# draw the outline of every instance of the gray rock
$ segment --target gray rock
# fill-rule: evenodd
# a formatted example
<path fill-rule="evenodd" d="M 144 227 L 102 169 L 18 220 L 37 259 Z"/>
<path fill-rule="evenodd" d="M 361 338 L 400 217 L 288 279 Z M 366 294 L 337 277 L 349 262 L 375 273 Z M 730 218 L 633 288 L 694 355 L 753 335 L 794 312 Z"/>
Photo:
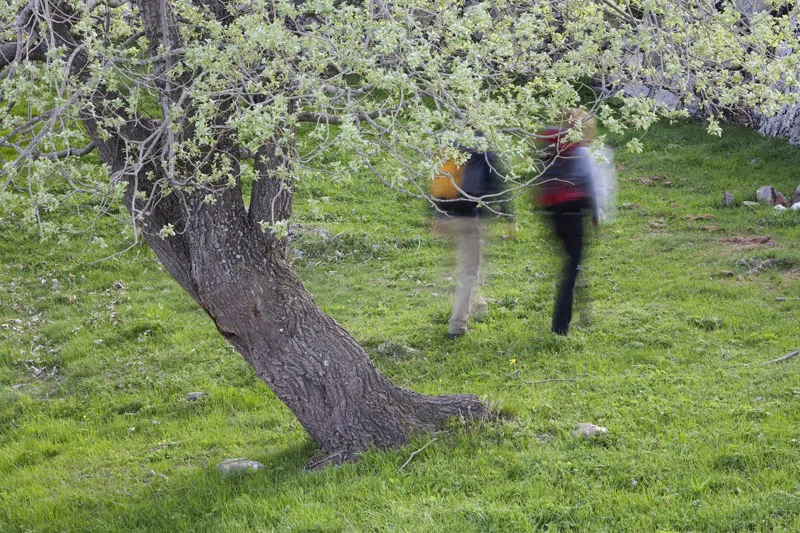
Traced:
<path fill-rule="evenodd" d="M 787 210 L 787 208 L 783 205 L 777 204 L 779 205 L 775 205 L 774 208 L 775 209 L 780 211 Z"/>
<path fill-rule="evenodd" d="M 763 135 L 782 137 L 787 138 L 788 142 L 795 145 L 800 144 L 800 105 L 786 105 L 781 108 L 781 110 L 772 116 L 762 118 L 760 127 L 758 131 Z M 796 87 L 789 87 L 785 92 L 790 94 L 800 90 Z"/>
<path fill-rule="evenodd" d="M 800 202 L 800 186 L 799 184 L 797 188 L 794 192 L 792 199 L 792 205 L 796 204 L 796 203 Z"/>
<path fill-rule="evenodd" d="M 748 201 L 744 201 L 741 203 L 745 206 L 746 206 L 750 207 L 759 205 L 758 202 Z"/>
<path fill-rule="evenodd" d="M 680 97 L 673 93 L 669 91 L 663 89 L 659 89 L 654 92 L 653 99 L 663 104 L 668 108 L 673 110 L 679 108 L 681 103 Z"/>
<path fill-rule="evenodd" d="M 573 430 L 573 435 L 577 437 L 581 436 L 585 438 L 589 438 L 598 437 L 602 436 L 608 433 L 608 429 L 604 427 L 598 426 L 591 423 L 578 423 Z"/>
<path fill-rule="evenodd" d="M 750 165 L 757 165 L 764 162 L 763 161 L 763 160 L 757 157 L 752 159 L 749 162 Z"/>
<path fill-rule="evenodd" d="M 195 401 L 206 398 L 208 396 L 207 393 L 200 391 L 196 392 L 190 392 L 186 394 L 186 397 L 187 401 Z"/>
<path fill-rule="evenodd" d="M 752 17 L 758 13 L 769 9 L 768 3 L 764 0 L 734 0 L 734 6 L 741 14 L 748 18 Z"/>
<path fill-rule="evenodd" d="M 800 201 L 798 201 L 791 206 L 791 210 L 796 211 L 800 211 Z"/>
<path fill-rule="evenodd" d="M 756 200 L 760 203 L 765 203 L 769 205 L 775 205 L 776 197 L 776 191 L 773 186 L 761 186 L 756 192 Z"/>
<path fill-rule="evenodd" d="M 258 462 L 244 458 L 235 458 L 223 461 L 216 466 L 217 471 L 223 474 L 229 474 L 239 472 L 256 471 L 264 468 L 264 465 Z"/>
<path fill-rule="evenodd" d="M 650 87 L 644 84 L 640 83 L 635 83 L 628 86 L 624 88 L 624 95 L 632 97 L 648 97 L 650 93 Z M 639 54 L 640 56 L 643 54 Z"/>
<path fill-rule="evenodd" d="M 722 207 L 730 207 L 734 206 L 736 202 L 735 201 L 734 195 L 730 192 L 725 192 L 723 196 L 722 203 Z"/>

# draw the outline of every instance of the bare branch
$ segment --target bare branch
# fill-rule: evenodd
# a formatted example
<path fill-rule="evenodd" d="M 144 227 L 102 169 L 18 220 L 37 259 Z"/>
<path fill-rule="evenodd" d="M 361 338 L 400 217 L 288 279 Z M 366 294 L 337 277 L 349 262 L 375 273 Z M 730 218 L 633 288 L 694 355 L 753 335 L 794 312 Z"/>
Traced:
<path fill-rule="evenodd" d="M 56 152 L 33 154 L 32 158 L 54 159 L 62 159 L 68 157 L 81 157 L 86 155 L 93 151 L 96 147 L 95 141 L 91 141 L 89 144 L 81 148 L 70 148 Z"/>
<path fill-rule="evenodd" d="M 435 437 L 419 449 L 411 453 L 411 454 L 401 467 L 398 470 L 398 472 L 403 471 L 405 467 L 409 464 L 414 457 L 425 449 L 430 445 L 439 439 Z"/>
<path fill-rule="evenodd" d="M 625 11 L 620 7 L 610 0 L 601 0 L 601 3 L 608 8 L 611 12 L 624 21 L 630 24 L 634 24 L 636 21 L 630 14 Z"/>
<path fill-rule="evenodd" d="M 332 115 L 323 113 L 309 112 L 301 112 L 297 114 L 297 120 L 300 122 L 306 122 L 339 125 L 343 123 L 344 117 L 337 115 Z M 360 112 L 355 115 L 355 117 L 362 120 L 373 119 L 396 111 L 392 109 L 379 109 L 368 112 Z"/>

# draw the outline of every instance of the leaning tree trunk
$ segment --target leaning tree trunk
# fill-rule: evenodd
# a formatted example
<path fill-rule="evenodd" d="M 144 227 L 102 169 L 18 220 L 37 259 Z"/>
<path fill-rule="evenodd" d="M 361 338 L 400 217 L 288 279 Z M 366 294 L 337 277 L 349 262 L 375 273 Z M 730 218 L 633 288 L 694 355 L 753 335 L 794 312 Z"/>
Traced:
<path fill-rule="evenodd" d="M 465 395 L 428 397 L 397 387 L 377 371 L 361 347 L 342 327 L 320 310 L 292 270 L 286 258 L 284 243 L 254 225 L 243 208 L 241 197 L 235 188 L 222 192 L 213 205 L 205 204 L 194 213 L 182 234 L 188 254 L 178 258 L 160 242 L 160 237 L 148 238 L 165 265 L 181 264 L 170 270 L 178 281 L 197 301 L 209 315 L 222 335 L 239 351 L 282 401 L 286 403 L 308 432 L 326 452 L 343 460 L 369 445 L 387 446 L 403 443 L 411 432 L 433 430 L 449 416 L 480 416 L 485 409 L 477 397 Z"/>
<path fill-rule="evenodd" d="M 253 186 L 249 208 L 245 207 L 240 184 L 219 189 L 210 203 L 206 192 L 174 190 L 162 196 L 160 187 L 167 182 L 162 165 L 152 165 L 127 178 L 126 200 L 148 243 L 169 272 L 209 315 L 219 331 L 242 355 L 289 409 L 332 461 L 345 461 L 372 444 L 381 447 L 403 444 L 412 432 L 436 430 L 450 417 L 484 417 L 487 407 L 474 395 L 425 396 L 397 386 L 379 372 L 353 337 L 319 308 L 292 269 L 286 257 L 286 239 L 263 231 L 258 221 L 286 220 L 291 210 L 291 192 L 284 182 L 288 163 L 274 145 L 261 150 L 255 166 L 261 177 Z M 93 119 L 83 120 L 104 162 L 113 170 L 123 168 L 124 155 L 115 143 L 98 137 Z M 140 121 L 134 130 L 127 131 L 128 138 L 149 138 Z M 175 235 L 165 238 L 159 237 L 159 229 L 169 223 L 175 227 Z M 136 192 L 143 191 L 154 201 L 145 207 Z M 219 152 L 230 152 L 235 148 L 218 146 Z"/>
<path fill-rule="evenodd" d="M 426 397 L 395 386 L 375 369 L 363 350 L 345 330 L 320 310 L 291 269 L 280 247 L 256 246 L 251 237 L 254 230 L 229 219 L 217 212 L 209 211 L 197 221 L 198 226 L 189 230 L 192 235 L 204 234 L 206 246 L 192 254 L 192 280 L 186 280 L 196 288 L 198 301 L 213 319 L 219 331 L 237 348 L 282 401 L 286 403 L 312 437 L 330 454 L 339 454 L 342 459 L 372 443 L 382 447 L 405 442 L 410 431 L 435 429 L 450 415 L 474 416 L 483 414 L 483 406 L 475 396 Z"/>
<path fill-rule="evenodd" d="M 332 462 L 345 461 L 372 444 L 381 447 L 403 444 L 412 432 L 436 430 L 450 417 L 483 417 L 487 407 L 474 395 L 425 396 L 395 385 L 376 369 L 363 349 L 336 321 L 321 311 L 293 271 L 286 257 L 286 240 L 261 230 L 259 207 L 283 205 L 282 212 L 271 211 L 272 216 L 282 217 L 291 206 L 291 193 L 267 172 L 258 180 L 249 209 L 244 204 L 240 186 L 217 190 L 213 203 L 193 192 L 159 195 L 158 167 L 150 167 L 137 176 L 130 176 L 126 197 L 147 241 L 169 272 L 209 315 L 221 334 L 238 350 L 275 393 L 287 405 Z M 108 142 L 96 138 L 102 159 L 112 168 L 123 158 Z M 136 188 L 159 200 L 145 210 L 137 209 Z M 157 231 L 167 223 L 175 225 L 176 235 L 162 239 Z M 260 165 L 268 171 L 283 162 L 275 157 Z"/>
<path fill-rule="evenodd" d="M 288 144 L 268 143 L 256 155 L 254 167 L 259 177 L 252 188 L 249 206 L 245 206 L 239 174 L 239 149 L 228 134 L 223 134 L 202 154 L 191 161 L 177 159 L 173 148 L 179 141 L 193 138 L 192 124 L 171 117 L 172 106 L 181 103 L 184 117 L 191 116 L 192 101 L 187 91 L 191 86 L 192 69 L 185 69 L 180 79 L 171 79 L 172 61 L 179 61 L 180 37 L 170 3 L 164 0 L 139 0 L 138 5 L 154 62 L 153 71 L 163 115 L 159 121 L 139 116 L 128 117 L 114 104 L 121 96 L 100 87 L 92 95 L 80 117 L 104 164 L 110 169 L 112 180 L 126 182 L 124 201 L 144 237 L 166 269 L 211 318 L 220 332 L 247 360 L 333 461 L 343 461 L 372 444 L 385 447 L 404 443 L 412 432 L 434 430 L 451 416 L 482 417 L 486 406 L 474 395 L 426 396 L 395 386 L 376 369 L 358 343 L 331 318 L 322 312 L 299 280 L 286 259 L 286 240 L 262 230 L 261 223 L 287 222 L 291 212 L 291 163 L 294 152 L 292 131 L 280 137 L 289 139 Z M 57 1 L 50 5 L 59 22 L 51 27 L 59 45 L 71 50 L 69 73 L 80 80 L 88 78 L 87 57 L 72 35 L 73 11 L 68 3 Z M 198 170 L 209 175 L 215 164 L 223 161 L 229 165 L 235 182 L 191 188 L 182 181 L 180 173 Z M 100 121 L 113 116 L 123 123 L 118 128 L 101 130 Z M 221 102 L 217 127 L 226 123 L 226 109 Z M 159 235 L 164 226 L 174 228 L 173 236 Z M 4 49 L 0 64 L 10 61 Z"/>

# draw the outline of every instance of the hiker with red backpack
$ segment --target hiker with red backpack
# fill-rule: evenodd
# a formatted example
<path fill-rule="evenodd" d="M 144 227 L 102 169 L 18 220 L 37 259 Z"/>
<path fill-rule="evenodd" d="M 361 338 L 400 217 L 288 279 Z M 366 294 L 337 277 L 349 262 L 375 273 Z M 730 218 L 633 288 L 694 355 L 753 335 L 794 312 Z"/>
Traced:
<path fill-rule="evenodd" d="M 448 335 L 452 340 L 462 336 L 468 331 L 468 324 L 471 313 L 478 308 L 486 308 L 486 303 L 476 290 L 479 283 L 483 249 L 485 242 L 485 217 L 490 214 L 511 215 L 511 205 L 509 199 L 501 196 L 505 185 L 503 165 L 496 153 L 458 147 L 465 159 L 460 158 L 448 160 L 438 171 L 431 186 L 431 194 L 437 211 L 435 225 L 455 236 L 458 256 L 458 282 L 448 326 Z M 511 238 L 517 234 L 516 222 L 511 218 L 506 232 Z"/>
<path fill-rule="evenodd" d="M 579 110 L 571 110 L 565 125 L 546 128 L 537 134 L 543 153 L 544 169 L 540 177 L 541 184 L 535 188 L 538 195 L 538 202 L 549 220 L 566 256 L 555 301 L 551 329 L 554 334 L 566 336 L 571 322 L 575 287 L 586 245 L 586 220 L 589 214 L 596 228 L 599 224 L 601 212 L 598 206 L 595 177 L 597 167 L 588 146 L 596 136 L 594 118 Z M 574 139 L 576 132 L 580 132 L 579 139 Z"/>

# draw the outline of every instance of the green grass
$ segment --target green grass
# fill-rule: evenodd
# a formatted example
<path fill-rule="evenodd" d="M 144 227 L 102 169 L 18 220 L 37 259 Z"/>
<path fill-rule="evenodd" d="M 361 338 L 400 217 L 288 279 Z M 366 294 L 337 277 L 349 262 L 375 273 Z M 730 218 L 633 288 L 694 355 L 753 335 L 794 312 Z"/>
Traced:
<path fill-rule="evenodd" d="M 566 340 L 548 333 L 558 263 L 546 227 L 523 199 L 517 205 L 522 231 L 516 240 L 493 239 L 487 250 L 483 293 L 492 301 L 488 318 L 455 344 L 446 338 L 453 260 L 446 242 L 428 233 L 426 206 L 362 182 L 308 182 L 298 191 L 295 223 L 331 232 L 329 239 L 303 230 L 294 245 L 295 266 L 320 305 L 354 334 L 382 371 L 397 383 L 428 394 L 471 391 L 514 417 L 503 424 L 453 425 L 435 437 L 418 435 L 403 449 L 366 452 L 358 463 L 305 472 L 315 448 L 294 418 L 215 331 L 205 314 L 184 294 L 143 246 L 106 261 L 93 262 L 129 245 L 110 220 L 98 226 L 110 249 L 83 248 L 85 237 L 68 237 L 67 247 L 40 241 L 7 219 L 0 226 L 0 531 L 777 531 L 800 531 L 800 357 L 767 367 L 756 365 L 799 348 L 800 292 L 800 213 L 778 213 L 767 207 L 720 209 L 723 191 L 732 191 L 739 201 L 753 198 L 755 187 L 769 183 L 788 194 L 797 186 L 800 150 L 732 127 L 719 139 L 706 136 L 701 126 L 685 124 L 656 128 L 647 135 L 642 155 L 620 153 L 620 219 L 595 237 L 586 268 L 596 316 L 590 325 L 576 326 Z M 220 477 L 214 465 L 233 456 L 260 460 L 267 468 L 251 475 Z M 573 425 L 587 421 L 608 427 L 609 434 L 596 442 L 572 437 Z M 732 239 L 770 236 L 768 244 L 747 245 Z M 186 402 L 190 391 L 206 391 L 205 400 Z M 427 445 L 402 471 L 398 470 L 414 451 Z M 528 385 L 524 381 L 575 378 Z"/>

